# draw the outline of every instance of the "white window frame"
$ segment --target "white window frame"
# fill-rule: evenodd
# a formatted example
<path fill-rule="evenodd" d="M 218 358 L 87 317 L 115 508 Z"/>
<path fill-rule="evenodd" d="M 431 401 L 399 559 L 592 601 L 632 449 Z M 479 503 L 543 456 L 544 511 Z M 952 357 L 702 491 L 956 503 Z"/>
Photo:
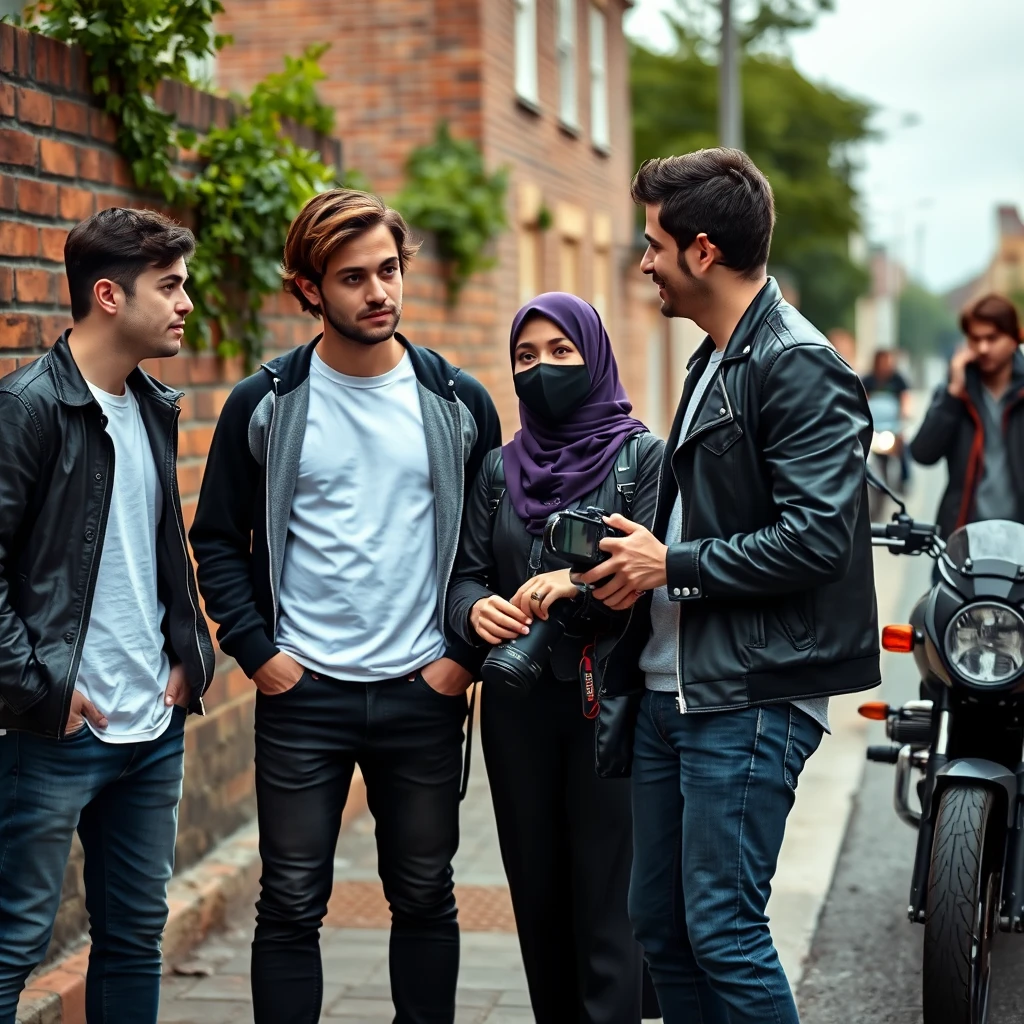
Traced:
<path fill-rule="evenodd" d="M 538 78 L 537 15 L 537 0 L 513 0 L 515 12 L 514 60 L 515 64 L 515 90 L 518 98 L 535 107 L 539 101 Z"/>
<path fill-rule="evenodd" d="M 577 42 L 577 0 L 557 0 L 557 25 L 556 46 L 559 74 L 559 119 L 563 125 L 574 130 L 579 129 Z"/>
<path fill-rule="evenodd" d="M 589 54 L 591 113 L 591 140 L 594 147 L 604 152 L 610 151 L 610 118 L 607 74 L 608 66 L 608 21 L 606 12 L 592 3 L 589 12 Z"/>

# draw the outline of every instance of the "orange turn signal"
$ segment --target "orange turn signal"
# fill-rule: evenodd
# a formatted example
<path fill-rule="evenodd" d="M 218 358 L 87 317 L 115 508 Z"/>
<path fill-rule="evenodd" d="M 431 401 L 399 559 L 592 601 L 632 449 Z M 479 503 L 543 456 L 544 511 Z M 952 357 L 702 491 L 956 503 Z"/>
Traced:
<path fill-rule="evenodd" d="M 911 653 L 915 645 L 915 631 L 912 625 L 888 625 L 883 628 L 882 635 L 882 646 L 886 651 L 898 653 Z"/>
<path fill-rule="evenodd" d="M 882 721 L 886 720 L 890 712 L 890 706 L 884 702 L 870 702 L 860 705 L 858 712 L 861 716 L 871 720 Z"/>

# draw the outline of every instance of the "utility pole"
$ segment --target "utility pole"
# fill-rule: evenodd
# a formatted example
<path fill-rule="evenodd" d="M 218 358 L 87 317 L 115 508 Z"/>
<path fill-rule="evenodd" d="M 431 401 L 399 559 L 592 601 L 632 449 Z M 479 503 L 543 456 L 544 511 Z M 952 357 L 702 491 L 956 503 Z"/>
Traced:
<path fill-rule="evenodd" d="M 719 71 L 719 107 L 718 114 L 719 144 L 724 147 L 743 149 L 742 114 L 742 103 L 739 74 L 739 59 L 735 24 L 733 17 L 733 0 L 721 0 L 721 29 Z"/>

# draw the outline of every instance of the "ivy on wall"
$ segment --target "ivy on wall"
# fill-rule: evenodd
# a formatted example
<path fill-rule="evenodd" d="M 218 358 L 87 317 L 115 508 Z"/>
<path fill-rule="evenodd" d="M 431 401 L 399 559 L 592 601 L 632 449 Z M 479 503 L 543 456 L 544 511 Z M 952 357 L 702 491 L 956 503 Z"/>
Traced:
<path fill-rule="evenodd" d="M 32 29 L 82 48 L 88 56 L 92 89 L 118 124 L 117 144 L 140 188 L 160 192 L 172 208 L 193 211 L 198 249 L 190 267 L 195 312 L 187 321 L 187 339 L 194 348 L 214 346 L 220 355 L 243 354 L 248 365 L 259 359 L 265 336 L 258 313 L 266 296 L 280 291 L 279 262 L 289 224 L 308 197 L 337 183 L 335 170 L 322 162 L 319 154 L 295 144 L 282 129 L 283 117 L 326 135 L 333 131 L 334 112 L 319 102 L 315 87 L 325 76 L 317 64 L 327 45 L 311 47 L 300 57 L 286 57 L 284 71 L 269 75 L 238 103 L 239 111 L 227 128 L 212 128 L 202 139 L 176 126 L 174 117 L 155 104 L 154 91 L 163 78 L 193 85 L 190 67 L 219 51 L 231 39 L 212 34 L 213 17 L 224 9 L 221 0 L 50 0 L 27 7 L 24 21 Z M 179 150 L 195 151 L 203 166 L 191 179 L 180 174 L 174 163 Z"/>
<path fill-rule="evenodd" d="M 416 148 L 409 156 L 406 167 L 407 183 L 394 202 L 410 224 L 435 234 L 439 255 L 448 267 L 448 301 L 454 305 L 462 287 L 474 273 L 493 266 L 495 261 L 490 252 L 492 242 L 507 226 L 505 199 L 508 186 L 508 170 L 503 168 L 488 174 L 480 150 L 472 141 L 454 139 L 446 123 L 441 122 L 432 143 Z"/>

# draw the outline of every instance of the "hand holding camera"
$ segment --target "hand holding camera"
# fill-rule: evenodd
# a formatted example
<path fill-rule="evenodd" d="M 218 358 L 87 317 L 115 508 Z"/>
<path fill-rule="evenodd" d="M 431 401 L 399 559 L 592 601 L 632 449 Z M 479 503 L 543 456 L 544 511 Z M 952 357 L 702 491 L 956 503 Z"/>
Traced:
<path fill-rule="evenodd" d="M 597 586 L 592 595 L 614 611 L 629 609 L 644 592 L 666 585 L 668 548 L 647 529 L 616 514 L 604 519 L 605 524 L 613 529 L 617 536 L 609 536 L 599 542 L 601 550 L 607 558 L 600 565 L 582 576 L 582 582 Z"/>
<path fill-rule="evenodd" d="M 532 620 L 533 615 L 542 620 L 547 620 L 551 606 L 557 600 L 575 598 L 579 592 L 579 588 L 570 580 L 571 570 L 565 569 L 540 574 L 525 582 L 511 599 L 511 604 L 519 608 L 523 614 L 529 617 L 528 622 Z"/>

